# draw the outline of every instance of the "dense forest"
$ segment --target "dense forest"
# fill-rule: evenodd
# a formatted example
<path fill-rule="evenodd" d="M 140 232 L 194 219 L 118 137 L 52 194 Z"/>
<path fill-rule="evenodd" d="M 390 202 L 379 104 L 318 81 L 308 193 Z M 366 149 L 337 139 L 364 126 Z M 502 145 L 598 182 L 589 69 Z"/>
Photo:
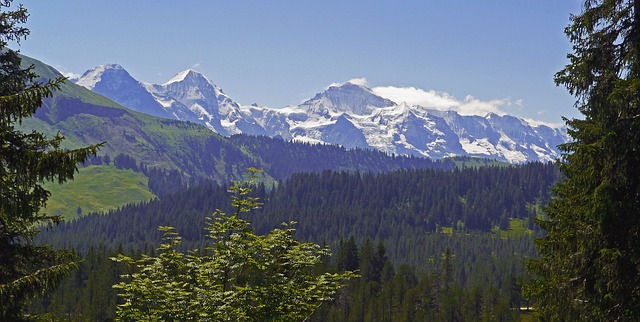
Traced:
<path fill-rule="evenodd" d="M 549 187 L 561 178 L 554 164 L 531 163 L 519 166 L 474 168 L 446 171 L 429 169 L 403 170 L 379 174 L 329 171 L 293 174 L 290 178 L 267 187 L 263 183 L 257 186 L 253 194 L 265 203 L 249 217 L 258 232 L 264 232 L 277 226 L 282 222 L 297 221 L 297 238 L 319 242 L 336 241 L 354 234 L 360 242 L 365 239 L 398 241 L 399 234 L 415 239 L 426 233 L 453 232 L 468 234 L 491 233 L 496 227 L 506 231 L 514 219 L 520 221 L 527 230 L 536 230 L 533 219 L 540 214 L 539 206 L 549 200 Z M 227 187 L 209 183 L 137 205 L 128 205 L 104 214 L 91 214 L 73 221 L 62 223 L 53 230 L 41 232 L 40 238 L 59 247 L 74 248 L 83 253 L 90 247 L 107 242 L 111 245 L 120 245 L 126 249 L 139 249 L 146 244 L 157 244 L 159 240 L 153 232 L 157 226 L 168 225 L 176 227 L 186 241 L 196 242 L 202 238 L 202 218 L 218 209 L 229 211 Z M 407 258 L 407 251 L 391 251 L 391 258 Z"/>
<path fill-rule="evenodd" d="M 532 220 L 541 215 L 540 206 L 549 200 L 549 188 L 561 177 L 554 164 L 531 163 L 526 165 L 445 170 L 427 169 L 399 170 L 386 173 L 327 171 L 295 174 L 270 186 L 258 183 L 252 194 L 264 204 L 246 216 L 260 235 L 278 227 L 283 222 L 296 221 L 295 238 L 329 246 L 335 256 L 326 260 L 324 269 L 331 271 L 358 269 L 363 273 L 371 269 L 375 272 L 351 282 L 331 305 L 325 305 L 314 314 L 319 320 L 345 321 L 366 313 L 372 316 L 371 320 L 411 320 L 412 314 L 430 314 L 435 317 L 447 310 L 447 305 L 453 305 L 459 316 L 479 316 L 480 309 L 487 315 L 501 307 L 510 320 L 516 312 L 509 310 L 522 304 L 520 286 L 525 273 L 522 262 L 536 253 L 532 238 L 540 234 Z M 183 238 L 183 249 L 203 249 L 205 241 L 204 220 L 216 210 L 231 211 L 227 187 L 209 183 L 141 204 L 129 205 L 105 214 L 90 214 L 41 233 L 40 240 L 58 247 L 75 249 L 85 260 L 78 271 L 53 295 L 34 305 L 34 309 L 68 315 L 70 310 L 79 310 L 82 316 L 113 316 L 114 306 L 99 303 L 116 303 L 115 292 L 109 286 L 117 282 L 123 268 L 107 259 L 117 253 L 153 254 L 162 237 L 157 226 L 173 226 Z M 404 301 L 424 301 L 421 307 Z M 375 268 L 365 268 L 367 263 L 374 263 Z"/>

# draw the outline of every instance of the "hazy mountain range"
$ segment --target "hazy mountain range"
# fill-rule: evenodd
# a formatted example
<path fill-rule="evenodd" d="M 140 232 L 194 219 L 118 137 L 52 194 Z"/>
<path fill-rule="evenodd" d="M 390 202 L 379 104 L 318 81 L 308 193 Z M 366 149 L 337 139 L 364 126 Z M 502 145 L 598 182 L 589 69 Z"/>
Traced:
<path fill-rule="evenodd" d="M 78 84 L 133 110 L 161 117 L 200 123 L 225 137 L 235 134 L 261 135 L 305 142 L 338 144 L 346 148 L 372 148 L 391 153 L 428 157 L 436 159 L 460 155 L 490 158 L 515 163 L 530 161 L 552 161 L 560 155 L 556 146 L 569 140 L 565 128 L 531 123 L 516 117 L 491 113 L 484 116 L 461 115 L 454 111 L 443 111 L 397 103 L 377 95 L 369 88 L 356 82 L 349 82 L 330 86 L 324 91 L 298 105 L 276 108 L 256 105 L 242 106 L 225 94 L 216 84 L 200 73 L 190 69 L 179 73 L 167 82 L 161 85 L 144 83 L 135 79 L 120 65 L 110 64 L 93 68 L 74 81 Z"/>

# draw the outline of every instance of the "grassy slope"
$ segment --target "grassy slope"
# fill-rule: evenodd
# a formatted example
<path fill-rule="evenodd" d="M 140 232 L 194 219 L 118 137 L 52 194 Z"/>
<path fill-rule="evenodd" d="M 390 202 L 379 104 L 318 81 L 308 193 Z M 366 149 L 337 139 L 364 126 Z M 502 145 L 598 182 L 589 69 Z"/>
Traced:
<path fill-rule="evenodd" d="M 129 203 L 137 203 L 150 200 L 155 197 L 147 188 L 147 179 L 143 174 L 134 172 L 130 170 L 121 170 L 111 166 L 90 166 L 85 168 L 81 168 L 73 180 L 61 185 L 54 183 L 47 183 L 44 187 L 52 193 L 45 212 L 49 214 L 61 215 L 67 220 L 77 218 L 77 207 L 81 207 L 83 215 L 93 212 L 107 211 Z"/>
<path fill-rule="evenodd" d="M 476 157 L 461 156 L 457 157 L 448 157 L 443 159 L 450 160 L 454 162 L 459 169 L 470 168 L 475 168 L 491 166 L 512 166 L 509 163 L 501 161 L 490 159 L 480 158 Z"/>
<path fill-rule="evenodd" d="M 51 214 L 60 215 L 69 220 L 77 217 L 77 209 L 80 205 L 83 215 L 92 212 L 106 211 L 130 203 L 135 203 L 149 200 L 155 197 L 147 188 L 148 179 L 143 175 L 129 170 L 119 170 L 114 167 L 102 166 L 91 166 L 84 168 L 80 168 L 74 179 L 62 185 L 54 183 L 47 183 L 44 187 L 52 193 L 44 212 Z M 52 124 L 39 118 L 31 118 L 24 121 L 24 128 L 51 134 L 61 131 L 66 135 L 66 139 L 63 143 L 63 147 L 72 149 L 86 146 L 87 142 L 80 136 L 74 135 L 75 131 L 69 131 L 60 124 Z M 76 99 L 87 104 L 118 109 L 124 109 L 116 103 L 81 87 L 70 84 L 64 84 L 54 96 L 60 96 Z M 24 66 L 35 66 L 35 72 L 42 77 L 48 79 L 63 76 L 51 67 L 29 57 L 22 56 Z M 97 117 L 88 125 L 99 129 L 104 123 Z M 70 122 L 63 122 L 69 127 L 79 129 L 83 128 L 71 118 Z M 44 108 L 51 109 L 55 103 L 55 99 Z M 92 119 L 88 114 L 85 119 Z"/>
<path fill-rule="evenodd" d="M 509 218 L 509 227 L 506 231 L 504 230 L 500 230 L 499 227 L 494 227 L 493 232 L 497 234 L 502 238 L 518 237 L 524 235 L 533 236 L 533 230 L 528 229 L 525 220 L 513 218 Z"/>

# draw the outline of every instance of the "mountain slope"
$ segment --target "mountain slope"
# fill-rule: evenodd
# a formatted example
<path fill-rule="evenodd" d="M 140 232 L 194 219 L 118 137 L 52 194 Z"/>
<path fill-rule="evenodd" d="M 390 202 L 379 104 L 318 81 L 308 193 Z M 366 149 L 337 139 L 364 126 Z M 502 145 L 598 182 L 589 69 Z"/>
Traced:
<path fill-rule="evenodd" d="M 70 148 L 105 142 L 98 154 L 114 156 L 118 154 L 130 155 L 138 162 L 142 162 L 148 167 L 177 170 L 188 176 L 210 179 L 224 184 L 231 179 L 240 179 L 248 167 L 262 167 L 250 153 L 235 146 L 225 138 L 197 124 L 155 117 L 147 114 L 132 111 L 104 97 L 67 81 L 54 96 L 46 101 L 33 117 L 24 122 L 24 127 L 37 129 L 53 135 L 58 131 L 68 139 L 64 141 L 65 146 Z M 62 76 L 56 70 L 34 59 L 23 57 L 23 65 L 35 65 L 35 71 L 44 79 Z"/>
<path fill-rule="evenodd" d="M 68 82 L 39 109 L 34 117 L 25 121 L 25 127 L 53 134 L 59 131 L 67 138 L 63 143 L 70 148 L 105 142 L 99 153 L 113 157 L 122 154 L 130 156 L 138 163 L 144 163 L 146 167 L 180 171 L 185 176 L 225 183 L 232 179 L 240 179 L 249 167 L 265 169 L 265 178 L 283 179 L 298 171 L 349 170 L 380 172 L 406 168 L 450 168 L 454 166 L 452 162 L 436 162 L 422 158 L 391 156 L 375 150 L 348 150 L 335 146 L 294 143 L 264 136 L 237 135 L 226 138 L 211 131 L 204 126 L 188 121 L 160 118 L 128 109 L 81 86 Z M 220 110 L 227 116 L 237 112 L 238 105 L 231 101 L 202 75 L 192 71 L 177 75 L 172 81 L 160 86 L 163 93 L 173 92 L 175 104 L 188 105 L 216 101 Z M 344 120 L 335 125 L 335 141 L 350 139 L 355 147 L 365 142 L 362 136 L 358 139 L 354 135 L 341 136 L 344 127 L 357 132 L 351 116 L 345 114 Z M 37 71 L 44 79 L 61 76 L 56 70 L 34 59 L 23 57 L 25 65 L 34 65 Z M 286 115 L 271 114 L 278 119 L 275 123 L 295 119 L 295 113 Z M 245 116 L 250 114 L 248 109 L 239 108 Z"/>
<path fill-rule="evenodd" d="M 457 156 L 472 156 L 516 163 L 531 161 L 549 161 L 557 159 L 560 154 L 556 146 L 567 141 L 566 129 L 532 124 L 513 116 L 490 114 L 483 117 L 462 115 L 452 111 L 445 112 L 422 107 L 396 103 L 375 94 L 372 90 L 357 82 L 334 84 L 299 105 L 282 108 L 272 108 L 258 105 L 240 106 L 203 75 L 193 70 L 185 70 L 163 85 L 144 84 L 146 89 L 164 109 L 177 119 L 201 123 L 217 133 L 226 136 L 237 134 L 261 135 L 305 142 L 337 144 L 349 148 L 372 148 L 388 153 L 438 158 Z M 88 88 L 113 87 L 131 83 L 136 92 L 140 89 L 123 75 L 120 79 L 94 75 L 90 80 L 82 79 L 78 82 Z M 139 100 L 126 106 L 142 112 L 151 108 L 155 103 L 143 106 Z M 122 95 L 102 92 L 115 100 Z M 100 82 L 94 85 L 91 80 L 100 78 Z M 125 105 L 130 103 L 120 100 Z"/>
<path fill-rule="evenodd" d="M 290 139 L 308 142 L 322 142 L 339 144 L 346 147 L 373 148 L 389 153 L 420 156 L 438 159 L 455 156 L 470 156 L 488 158 L 515 163 L 531 161 L 553 161 L 560 155 L 556 146 L 567 141 L 566 129 L 560 128 L 553 128 L 543 125 L 533 125 L 513 116 L 489 114 L 484 117 L 478 116 L 464 116 L 452 111 L 445 112 L 427 109 L 420 106 L 399 105 L 375 95 L 371 90 L 364 86 L 347 83 L 339 86 L 332 86 L 300 105 L 281 109 L 262 108 L 262 112 L 257 111 L 259 107 L 251 107 L 258 123 L 272 136 L 278 135 Z"/>

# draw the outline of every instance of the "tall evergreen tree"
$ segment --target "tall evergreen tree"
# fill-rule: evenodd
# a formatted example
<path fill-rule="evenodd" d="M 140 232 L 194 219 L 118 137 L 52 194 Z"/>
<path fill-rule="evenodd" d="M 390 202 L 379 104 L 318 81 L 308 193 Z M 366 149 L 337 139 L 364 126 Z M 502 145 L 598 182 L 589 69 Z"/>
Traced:
<path fill-rule="evenodd" d="M 549 220 L 539 223 L 549 234 L 538 241 L 539 258 L 529 262 L 529 269 L 541 277 L 528 287 L 530 295 L 537 300 L 542 318 L 558 320 L 640 321 L 640 202 L 640 1 L 628 0 L 586 0 L 581 14 L 571 17 L 571 24 L 564 30 L 573 44 L 574 52 L 568 56 L 570 63 L 555 76 L 556 83 L 564 86 L 577 98 L 576 105 L 585 118 L 567 120 L 572 141 L 561 147 L 564 154 L 559 166 L 566 179 L 555 188 L 555 197 L 547 209 Z"/>
<path fill-rule="evenodd" d="M 345 242 L 341 239 L 340 241 L 336 256 L 336 267 L 338 271 L 353 271 L 358 269 L 360 264 L 357 245 L 353 236 L 349 236 L 351 237 Z"/>
<path fill-rule="evenodd" d="M 36 131 L 26 133 L 16 128 L 24 118 L 31 116 L 64 80 L 63 78 L 41 84 L 36 82 L 37 76 L 31 68 L 21 68 L 21 59 L 17 52 L 7 47 L 9 42 L 18 43 L 29 34 L 29 30 L 23 26 L 28 16 L 26 9 L 20 5 L 14 10 L 10 10 L 11 0 L 1 0 L 0 5 L 0 321 L 17 321 L 26 319 L 23 310 L 26 301 L 54 286 L 75 264 L 68 252 L 54 250 L 50 247 L 33 245 L 33 238 L 37 233 L 36 226 L 59 221 L 61 218 L 40 213 L 50 194 L 43 187 L 44 181 L 56 181 L 61 183 L 73 178 L 77 165 L 96 152 L 97 146 L 74 150 L 64 150 L 59 147 L 64 137 L 57 135 L 51 139 Z"/>

